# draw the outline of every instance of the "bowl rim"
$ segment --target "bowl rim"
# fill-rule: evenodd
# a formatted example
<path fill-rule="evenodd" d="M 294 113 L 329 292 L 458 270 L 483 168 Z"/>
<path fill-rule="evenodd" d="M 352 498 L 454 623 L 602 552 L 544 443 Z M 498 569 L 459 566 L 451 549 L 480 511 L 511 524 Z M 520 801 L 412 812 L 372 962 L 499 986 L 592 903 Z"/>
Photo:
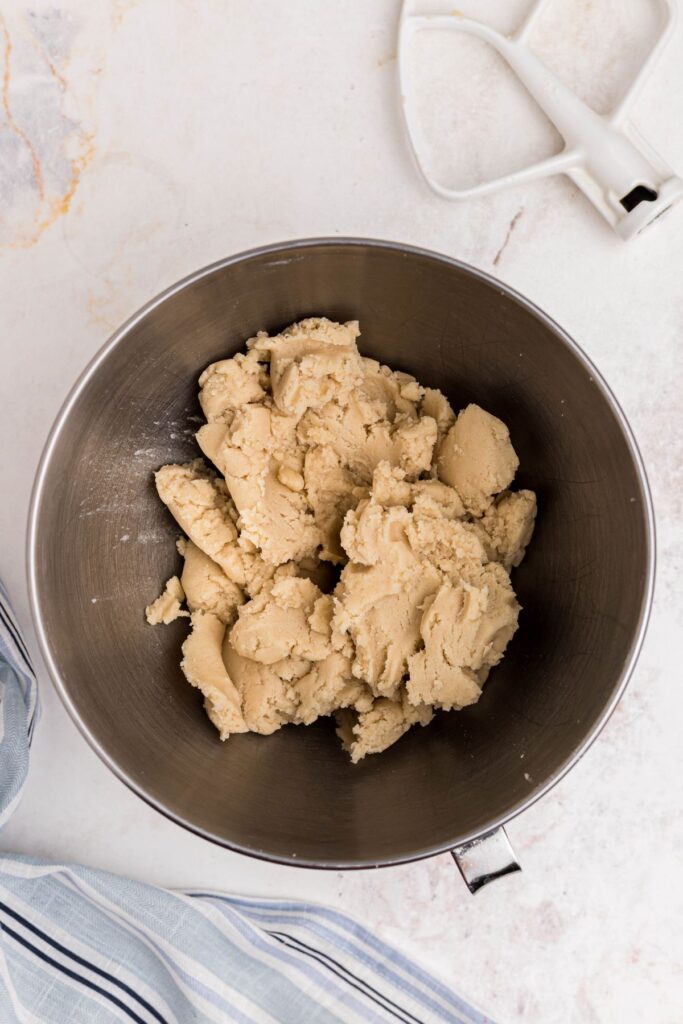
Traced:
<path fill-rule="evenodd" d="M 26 546 L 27 575 L 30 609 L 41 655 L 53 684 L 70 717 L 90 746 L 114 775 L 147 804 L 170 820 L 198 836 L 229 850 L 269 862 L 301 867 L 334 870 L 368 869 L 409 863 L 452 851 L 503 826 L 540 800 L 573 768 L 592 745 L 608 721 L 627 687 L 642 648 L 652 609 L 656 562 L 656 537 L 653 504 L 643 459 L 627 418 L 606 380 L 574 339 L 551 317 L 525 296 L 493 276 L 458 259 L 424 248 L 393 241 L 351 236 L 320 236 L 279 242 L 251 248 L 221 259 L 189 274 L 160 292 L 141 307 L 114 332 L 89 361 L 69 391 L 51 427 L 38 464 L 30 499 Z M 144 786 L 119 766 L 89 729 L 71 698 L 53 657 L 43 617 L 37 568 L 38 526 L 45 482 L 53 453 L 63 428 L 80 395 L 103 361 L 140 321 L 169 298 L 201 279 L 229 266 L 265 256 L 274 256 L 315 247 L 369 248 L 425 258 L 455 268 L 496 288 L 500 294 L 515 301 L 548 327 L 590 373 L 616 419 L 630 453 L 638 481 L 644 516 L 646 548 L 646 568 L 639 619 L 613 694 L 582 741 L 557 769 L 538 786 L 481 829 L 454 842 L 442 842 L 411 853 L 372 860 L 317 860 L 279 854 L 239 844 L 202 828 L 169 809 L 145 791 Z"/>

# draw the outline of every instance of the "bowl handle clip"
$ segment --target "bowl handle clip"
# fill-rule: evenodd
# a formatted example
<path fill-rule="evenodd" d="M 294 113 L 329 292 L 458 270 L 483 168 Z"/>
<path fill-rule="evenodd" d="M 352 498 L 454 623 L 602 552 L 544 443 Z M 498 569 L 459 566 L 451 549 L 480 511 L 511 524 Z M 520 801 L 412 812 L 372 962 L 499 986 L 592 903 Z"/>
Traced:
<path fill-rule="evenodd" d="M 484 835 L 454 848 L 451 853 L 469 890 L 473 894 L 493 880 L 521 869 L 504 828 L 500 827 Z"/>

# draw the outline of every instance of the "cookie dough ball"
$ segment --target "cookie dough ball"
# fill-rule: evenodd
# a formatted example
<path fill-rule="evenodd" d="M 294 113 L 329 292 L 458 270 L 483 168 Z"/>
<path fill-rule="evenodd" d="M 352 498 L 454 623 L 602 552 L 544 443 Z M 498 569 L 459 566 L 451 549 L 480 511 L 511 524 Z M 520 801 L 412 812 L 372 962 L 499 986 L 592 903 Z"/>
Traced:
<path fill-rule="evenodd" d="M 476 516 L 482 515 L 490 503 L 492 496 L 508 487 L 515 475 L 519 461 L 511 443 L 508 429 L 502 421 L 475 405 L 469 405 L 459 415 L 440 446 L 437 462 L 438 477 L 444 482 L 455 488 L 469 512 Z"/>

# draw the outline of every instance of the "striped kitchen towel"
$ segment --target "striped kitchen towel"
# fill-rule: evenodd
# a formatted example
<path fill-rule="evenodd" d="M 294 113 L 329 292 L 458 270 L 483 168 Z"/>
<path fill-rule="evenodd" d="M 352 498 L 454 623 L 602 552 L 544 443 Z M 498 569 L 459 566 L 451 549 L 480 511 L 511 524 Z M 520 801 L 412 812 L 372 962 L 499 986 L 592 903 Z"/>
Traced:
<path fill-rule="evenodd" d="M 29 749 L 38 713 L 37 690 L 34 671 L 28 651 L 12 611 L 4 585 L 0 579 L 0 827 L 10 817 L 19 799 L 27 776 L 29 759 Z"/>
<path fill-rule="evenodd" d="M 0 1024 L 191 1024 L 342 1024 L 437 1024 L 492 1024 L 440 981 L 341 912 L 322 906 L 285 900 L 257 899 L 204 891 L 173 892 L 87 868 L 0 853 Z M 37 713 L 36 681 L 30 658 L 3 589 L 0 585 L 0 823 L 8 817 L 17 802 L 26 776 L 30 742 Z"/>

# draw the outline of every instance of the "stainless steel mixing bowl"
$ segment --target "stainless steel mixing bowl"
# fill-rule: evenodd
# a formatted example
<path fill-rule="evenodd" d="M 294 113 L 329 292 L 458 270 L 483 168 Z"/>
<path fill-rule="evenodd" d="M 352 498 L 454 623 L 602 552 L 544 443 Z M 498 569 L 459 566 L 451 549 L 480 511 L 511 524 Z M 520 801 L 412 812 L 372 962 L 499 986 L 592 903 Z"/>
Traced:
<path fill-rule="evenodd" d="M 494 828 L 539 798 L 575 763 L 608 718 L 625 686 L 642 641 L 651 598 L 654 552 L 652 509 L 641 461 L 625 419 L 600 376 L 574 342 L 540 310 L 495 280 L 452 260 L 405 246 L 361 240 L 313 240 L 272 247 L 232 257 L 191 276 L 149 303 L 112 337 L 75 385 L 53 428 L 37 475 L 29 528 L 29 575 L 34 616 L 44 657 L 63 701 L 89 742 L 115 773 L 140 796 L 179 824 L 235 850 L 289 863 L 330 867 L 357 867 L 401 862 L 450 849 Z M 236 352 L 257 329 L 274 330 L 310 314 L 360 319 L 362 351 L 445 391 L 456 409 L 474 400 L 507 422 L 522 465 L 516 483 L 538 492 L 539 520 L 528 556 L 513 578 L 523 609 L 517 634 L 477 705 L 460 713 L 440 714 L 427 729 L 414 729 L 390 750 L 352 767 L 327 720 L 308 728 L 287 728 L 270 737 L 239 735 L 222 744 L 202 709 L 200 695 L 182 678 L 178 658 L 187 622 L 152 628 L 145 623 L 143 609 L 179 565 L 174 545 L 179 530 L 155 494 L 152 473 L 160 464 L 196 457 L 197 375 L 209 362 Z"/>

